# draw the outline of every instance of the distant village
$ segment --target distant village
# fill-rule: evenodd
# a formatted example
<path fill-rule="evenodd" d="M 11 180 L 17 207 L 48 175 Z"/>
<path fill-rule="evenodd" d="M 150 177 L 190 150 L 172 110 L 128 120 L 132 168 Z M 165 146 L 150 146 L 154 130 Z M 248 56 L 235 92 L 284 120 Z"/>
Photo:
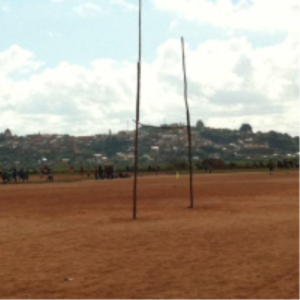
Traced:
<path fill-rule="evenodd" d="M 9 128 L 0 133 L 0 166 L 12 166 L 37 167 L 43 165 L 48 165 L 62 168 L 66 167 L 93 166 L 107 163 L 129 167 L 133 165 L 134 157 L 134 131 L 120 131 L 116 133 L 112 133 L 81 136 L 73 136 L 66 134 L 48 134 L 38 133 L 21 136 L 14 135 Z M 206 159 L 213 159 L 221 161 L 229 165 L 235 165 L 242 162 L 252 165 L 258 165 L 271 161 L 278 162 L 289 160 L 298 165 L 299 155 L 299 137 L 294 137 L 273 131 L 265 133 L 261 132 L 253 133 L 251 125 L 243 123 L 240 128 L 236 130 L 208 128 L 199 120 L 196 125 L 192 127 L 192 138 L 193 160 L 195 167 L 200 166 Z M 165 166 L 170 165 L 186 167 L 188 161 L 187 156 L 188 139 L 185 127 L 180 128 L 180 124 L 168 124 L 168 129 L 141 126 L 139 130 L 139 164 L 146 166 L 160 165 Z"/>

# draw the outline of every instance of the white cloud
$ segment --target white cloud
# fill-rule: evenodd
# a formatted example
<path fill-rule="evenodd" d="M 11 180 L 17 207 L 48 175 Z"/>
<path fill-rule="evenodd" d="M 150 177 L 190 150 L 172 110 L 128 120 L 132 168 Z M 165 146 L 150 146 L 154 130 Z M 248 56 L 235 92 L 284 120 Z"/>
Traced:
<path fill-rule="evenodd" d="M 0 128 L 10 128 L 18 134 L 41 131 L 46 132 L 57 132 L 75 134 L 88 134 L 125 129 L 128 120 L 132 126 L 131 120 L 135 118 L 136 80 L 136 65 L 128 62 L 118 62 L 106 59 L 96 60 L 86 67 L 63 62 L 54 68 L 47 68 L 37 74 L 36 68 L 39 64 L 32 53 L 16 46 L 0 54 L 1 75 L 0 98 L 1 117 Z M 238 128 L 244 122 L 249 122 L 256 131 L 277 130 L 295 135 L 299 135 L 299 56 L 299 45 L 297 36 L 290 34 L 283 43 L 274 46 L 255 48 L 244 38 L 234 38 L 227 41 L 210 40 L 201 44 L 194 52 L 186 44 L 187 72 L 192 122 L 202 119 L 206 125 L 217 127 Z M 161 124 L 165 119 L 169 122 L 185 122 L 185 110 L 184 106 L 180 40 L 169 40 L 158 48 L 156 60 L 152 63 L 143 63 L 142 68 L 141 123 Z M 30 76 L 21 80 L 14 79 L 13 74 L 23 70 L 30 70 Z"/>
<path fill-rule="evenodd" d="M 120 6 L 126 9 L 127 10 L 134 11 L 138 11 L 138 6 L 128 1 L 124 0 L 116 0 L 102 1 L 101 5 L 100 7 L 99 1 L 84 1 L 83 0 L 79 1 L 80 4 L 73 8 L 74 12 L 79 15 L 83 17 L 84 17 L 101 13 L 103 13 L 106 9 L 107 11 L 110 4 Z M 54 2 L 62 2 L 67 0 L 51 0 Z"/>
<path fill-rule="evenodd" d="M 43 63 L 35 60 L 34 55 L 33 53 L 27 50 L 23 49 L 17 45 L 12 45 L 9 49 L 5 51 L 0 53 L 0 74 L 2 73 L 8 74 L 16 72 L 20 74 L 28 73 L 37 70 Z"/>
<path fill-rule="evenodd" d="M 48 37 L 53 38 L 57 38 L 61 37 L 61 34 L 58 32 L 54 32 L 52 31 L 47 33 Z"/>
<path fill-rule="evenodd" d="M 256 31 L 256 30 L 272 32 L 279 31 L 299 31 L 299 4 L 298 0 L 241 0 L 236 4 L 229 0 L 219 0 L 215 1 L 203 0 L 151 0 L 158 9 L 174 12 L 182 18 L 210 24 L 218 27 Z"/>
<path fill-rule="evenodd" d="M 114 4 L 122 6 L 126 9 L 129 10 L 137 11 L 138 9 L 138 7 L 137 6 L 133 4 L 128 2 L 129 1 L 121 0 L 111 0 L 111 3 Z"/>
<path fill-rule="evenodd" d="M 99 4 L 97 4 L 90 2 L 86 2 L 74 8 L 75 13 L 76 13 L 82 17 L 88 17 L 86 16 L 96 15 L 100 13 L 103 13 L 103 10 Z"/>

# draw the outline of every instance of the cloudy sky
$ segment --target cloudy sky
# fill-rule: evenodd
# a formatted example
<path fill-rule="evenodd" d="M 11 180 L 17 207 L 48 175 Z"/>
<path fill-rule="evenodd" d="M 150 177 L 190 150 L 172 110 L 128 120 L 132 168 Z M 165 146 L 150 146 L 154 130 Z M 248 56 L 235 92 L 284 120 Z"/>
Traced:
<path fill-rule="evenodd" d="M 180 37 L 185 38 L 191 120 L 194 125 L 200 119 L 209 127 L 238 129 L 242 123 L 250 123 L 255 132 L 274 130 L 294 136 L 299 134 L 299 0 L 143 0 L 143 49 L 142 53 L 141 122 L 156 125 L 166 122 L 186 122 L 183 94 Z M 136 64 L 138 52 L 138 0 L 0 0 L 0 133 L 9 127 L 17 136 L 32 133 L 66 133 L 74 135 L 87 135 L 134 128 L 136 92 Z"/>

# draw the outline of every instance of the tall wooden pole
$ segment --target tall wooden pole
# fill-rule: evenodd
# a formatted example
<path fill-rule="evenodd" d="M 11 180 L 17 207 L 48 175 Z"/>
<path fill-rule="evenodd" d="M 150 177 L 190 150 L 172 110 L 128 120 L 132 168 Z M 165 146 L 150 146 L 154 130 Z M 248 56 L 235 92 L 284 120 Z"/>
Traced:
<path fill-rule="evenodd" d="M 134 177 L 133 198 L 133 219 L 136 219 L 137 205 L 137 184 L 138 162 L 138 128 L 139 124 L 140 104 L 140 97 L 141 75 L 141 47 L 141 16 L 142 0 L 139 0 L 139 44 L 138 46 L 139 50 L 137 68 L 137 89 L 136 110 L 136 120 L 135 141 L 135 151 L 134 172 Z"/>
<path fill-rule="evenodd" d="M 191 135 L 190 116 L 188 102 L 188 90 L 187 86 L 186 69 L 185 57 L 184 40 L 182 36 L 181 38 L 182 52 L 182 63 L 184 79 L 184 96 L 186 108 L 187 122 L 188 143 L 189 166 L 190 168 L 190 204 L 189 208 L 193 208 L 194 204 L 193 203 L 193 177 L 192 156 L 192 144 Z"/>

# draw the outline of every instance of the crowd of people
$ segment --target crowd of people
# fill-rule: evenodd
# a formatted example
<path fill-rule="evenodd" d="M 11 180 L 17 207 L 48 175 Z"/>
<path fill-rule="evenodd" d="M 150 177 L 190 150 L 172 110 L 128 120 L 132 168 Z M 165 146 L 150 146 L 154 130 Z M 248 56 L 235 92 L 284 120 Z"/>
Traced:
<path fill-rule="evenodd" d="M 72 166 L 70 169 L 70 173 L 77 173 L 78 172 L 83 176 L 89 177 L 94 176 L 95 180 L 99 180 L 119 178 L 129 178 L 130 176 L 128 169 L 124 172 L 117 172 L 113 165 L 108 165 L 104 166 L 100 165 L 93 168 L 89 168 L 85 169 L 82 165 L 77 172 L 76 172 Z M 3 184 L 8 183 L 21 183 L 25 182 L 29 180 L 30 173 L 28 168 L 20 168 L 19 170 L 15 167 L 9 168 L 0 169 L 0 178 Z M 38 174 L 40 179 L 46 178 L 46 181 L 53 182 L 54 180 L 54 176 L 52 170 L 47 166 L 43 167 L 38 170 L 35 169 L 31 170 L 34 174 Z"/>
<path fill-rule="evenodd" d="M 18 171 L 18 169 L 14 167 L 15 168 L 5 169 L 0 169 L 0 177 L 2 181 L 3 184 L 10 182 L 16 182 L 14 183 L 20 182 L 24 182 L 29 180 L 29 172 L 28 168 L 20 168 Z"/>
<path fill-rule="evenodd" d="M 98 166 L 96 166 L 91 172 L 91 169 L 89 169 L 85 170 L 83 166 L 81 166 L 79 171 L 82 176 L 86 174 L 88 176 L 86 177 L 90 177 L 93 173 L 95 180 L 101 179 L 100 180 L 106 179 L 123 178 L 129 178 L 130 176 L 128 172 L 116 172 L 114 166 L 110 165 L 104 166 L 104 167 L 100 165 Z M 70 170 L 72 172 L 70 173 L 74 172 L 74 170 L 72 166 Z"/>

